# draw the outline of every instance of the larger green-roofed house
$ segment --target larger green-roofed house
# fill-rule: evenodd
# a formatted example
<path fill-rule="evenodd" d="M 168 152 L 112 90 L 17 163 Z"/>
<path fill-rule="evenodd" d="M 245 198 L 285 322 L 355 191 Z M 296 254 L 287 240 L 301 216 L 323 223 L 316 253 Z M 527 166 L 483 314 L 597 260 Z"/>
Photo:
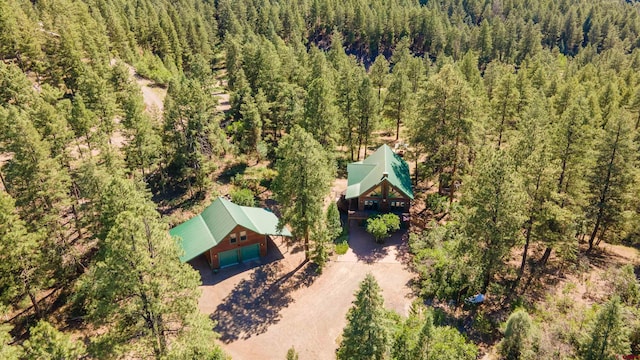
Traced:
<path fill-rule="evenodd" d="M 199 215 L 171 229 L 170 234 L 182 239 L 181 243 L 184 253 L 179 260 L 186 262 L 191 260 L 200 255 L 204 254 L 212 268 L 220 268 L 236 264 L 240 262 L 258 258 L 267 254 L 267 236 L 283 236 L 290 237 L 291 233 L 285 228 L 280 231 L 277 230 L 278 219 L 273 213 L 266 209 L 241 206 L 219 197 Z"/>
<path fill-rule="evenodd" d="M 382 145 L 372 154 L 362 161 L 351 163 L 347 165 L 348 179 L 348 185 L 345 196 L 349 212 L 349 219 L 365 219 L 373 213 L 380 212 L 394 212 L 402 216 L 402 221 L 406 223 L 409 219 L 409 212 L 411 201 L 414 197 L 411 181 L 409 168 L 406 162 L 387 145 Z"/>

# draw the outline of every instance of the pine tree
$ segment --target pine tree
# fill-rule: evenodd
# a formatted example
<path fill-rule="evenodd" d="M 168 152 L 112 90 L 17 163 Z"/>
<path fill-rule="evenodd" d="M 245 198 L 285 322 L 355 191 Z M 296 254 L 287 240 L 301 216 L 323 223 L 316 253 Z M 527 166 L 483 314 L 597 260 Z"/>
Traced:
<path fill-rule="evenodd" d="M 496 150 L 485 155 L 474 172 L 477 174 L 463 200 L 462 205 L 469 210 L 461 222 L 467 238 L 468 244 L 473 260 L 479 264 L 481 281 L 480 293 L 485 293 L 495 274 L 501 271 L 512 248 L 520 242 L 520 229 L 525 219 L 522 213 L 522 205 L 524 201 L 520 180 L 513 171 L 510 158 L 500 150 Z"/>
<path fill-rule="evenodd" d="M 243 132 L 242 137 L 242 144 L 245 152 L 251 152 L 257 154 L 259 162 L 260 158 L 260 155 L 258 151 L 258 147 L 262 141 L 262 135 L 263 121 L 257 105 L 252 96 L 247 96 L 240 108 L 240 113 L 242 117 L 242 128 Z"/>
<path fill-rule="evenodd" d="M 11 326 L 7 324 L 2 324 L 0 327 L 0 358 L 7 360 L 19 360 L 23 358 L 23 354 L 22 349 L 19 345 L 12 345 L 13 339 L 10 333 Z"/>
<path fill-rule="evenodd" d="M 433 319 L 431 314 L 427 314 L 424 322 L 419 334 L 415 345 L 412 351 L 413 359 L 431 359 L 433 356 L 430 349 L 434 330 Z"/>
<path fill-rule="evenodd" d="M 377 88 L 378 94 L 378 103 L 382 103 L 381 92 L 382 88 L 386 86 L 389 75 L 389 65 L 387 61 L 383 55 L 378 55 L 375 60 L 370 69 L 369 75 L 371 79 L 372 84 Z"/>
<path fill-rule="evenodd" d="M 358 89 L 362 78 L 364 78 L 364 71 L 356 64 L 355 59 L 351 57 L 347 57 L 341 62 L 342 66 L 339 70 L 337 89 L 336 102 L 342 118 L 342 124 L 339 125 L 343 129 L 342 136 L 343 144 L 350 150 L 351 160 L 355 159 L 355 153 L 357 142 L 357 138 L 356 134 L 358 126 L 358 113 L 357 105 Z"/>
<path fill-rule="evenodd" d="M 160 221 L 160 217 L 151 204 L 143 203 L 135 212 L 127 210 L 119 213 L 104 242 L 98 261 L 81 280 L 79 293 L 85 295 L 88 318 L 96 325 L 108 325 L 107 332 L 95 339 L 95 356 L 101 357 L 105 353 L 122 353 L 159 359 L 175 352 L 182 354 L 201 354 L 214 352 L 212 323 L 197 312 L 199 275 L 188 264 L 180 263 L 178 243 L 169 236 L 167 226 Z M 186 355 L 177 358 L 191 358 Z"/>
<path fill-rule="evenodd" d="M 509 128 L 515 126 L 518 120 L 518 105 L 520 101 L 520 94 L 517 88 L 516 75 L 508 71 L 499 78 L 492 92 L 491 104 L 492 118 L 497 135 L 497 147 L 500 148 L 505 140 L 505 134 Z"/>
<path fill-rule="evenodd" d="M 69 120 L 71 126 L 74 131 L 77 138 L 85 137 L 84 138 L 90 153 L 92 149 L 92 135 L 91 130 L 96 124 L 96 118 L 92 111 L 86 108 L 82 95 L 78 94 L 73 98 L 71 116 Z M 80 155 L 84 155 L 79 145 L 78 144 L 78 148 Z M 77 142 L 80 139 L 76 139 Z"/>
<path fill-rule="evenodd" d="M 337 137 L 338 121 L 338 110 L 335 104 L 335 98 L 334 89 L 325 77 L 321 77 L 312 80 L 308 87 L 308 92 L 304 104 L 304 117 L 301 124 L 305 131 L 309 133 L 321 144 L 328 150 L 334 145 Z"/>
<path fill-rule="evenodd" d="M 611 231 L 619 223 L 621 213 L 624 209 L 626 204 L 625 194 L 633 179 L 631 172 L 631 167 L 634 155 L 631 140 L 630 116 L 626 113 L 618 113 L 605 128 L 605 132 L 597 148 L 596 162 L 589 180 L 590 193 L 587 214 L 594 226 L 589 237 L 589 251 L 607 236 L 607 231 Z"/>
<path fill-rule="evenodd" d="M 26 358 L 47 360 L 70 359 L 75 359 L 80 358 L 85 355 L 86 351 L 84 344 L 79 341 L 72 340 L 70 335 L 64 334 L 42 319 L 35 326 L 31 327 L 29 331 L 30 335 L 29 339 L 24 342 L 23 347 Z"/>
<path fill-rule="evenodd" d="M 549 248 L 556 247 L 564 248 L 570 243 L 575 243 L 575 238 L 568 233 L 573 217 L 567 209 L 563 209 L 554 201 L 557 189 L 555 167 L 551 160 L 551 139 L 548 121 L 548 113 L 545 106 L 546 102 L 540 98 L 535 98 L 525 112 L 518 139 L 511 150 L 515 164 L 515 171 L 522 175 L 524 189 L 526 193 L 526 205 L 525 214 L 527 218 L 524 227 L 525 241 L 517 277 L 513 284 L 513 288 L 516 288 L 524 273 L 532 243 L 539 241 L 544 242 Z"/>
<path fill-rule="evenodd" d="M 279 227 L 289 224 L 296 239 L 303 239 L 308 258 L 310 236 L 312 231 L 317 228 L 319 223 L 323 221 L 323 201 L 329 190 L 335 172 L 335 168 L 325 151 L 311 135 L 299 127 L 294 127 L 289 135 L 285 136 L 280 142 L 277 151 L 278 159 L 275 166 L 278 173 L 273 182 L 273 190 L 275 198 L 282 207 L 282 212 Z"/>
<path fill-rule="evenodd" d="M 455 190 L 453 184 L 458 178 L 460 164 L 465 164 L 468 160 L 471 152 L 474 108 L 474 100 L 471 96 L 472 91 L 460 73 L 451 65 L 447 64 L 436 74 L 429 79 L 424 92 L 421 96 L 420 115 L 411 125 L 411 142 L 421 150 L 426 152 L 428 156 L 428 165 L 432 173 L 440 176 L 440 190 L 448 186 L 450 193 L 450 202 L 452 202 Z M 447 178 L 446 184 L 442 179 Z M 446 177 L 441 175 L 447 173 Z"/>
<path fill-rule="evenodd" d="M 193 184 L 202 192 L 208 183 L 210 174 L 213 169 L 212 159 L 214 155 L 221 155 L 226 149 L 226 141 L 216 116 L 214 97 L 208 95 L 200 82 L 183 78 L 178 82 L 173 82 L 169 87 L 165 102 L 164 121 L 164 134 L 163 141 L 166 147 L 167 158 L 165 162 L 169 165 L 166 169 L 173 168 L 177 173 L 177 180 L 186 180 L 189 191 Z"/>
<path fill-rule="evenodd" d="M 504 337 L 499 346 L 499 351 L 503 359 L 523 360 L 532 359 L 536 359 L 538 344 L 539 340 L 536 327 L 526 310 L 522 309 L 518 309 L 509 316 L 505 326 Z"/>
<path fill-rule="evenodd" d="M 337 206 L 335 202 L 331 202 L 327 210 L 326 215 L 326 223 L 328 234 L 331 240 L 337 239 L 342 233 L 343 228 L 342 227 L 340 216 Z"/>
<path fill-rule="evenodd" d="M 41 289 L 46 288 L 48 275 L 47 268 L 48 262 L 44 261 L 43 247 L 45 243 L 43 233 L 31 233 L 27 231 L 24 221 L 18 216 L 13 200 L 5 191 L 0 190 L 0 290 L 0 298 L 1 304 L 8 304 L 20 298 L 28 296 L 38 317 L 43 317 L 44 313 L 40 306 L 36 296 Z"/>
<path fill-rule="evenodd" d="M 395 68 L 392 74 L 392 79 L 388 90 L 388 94 L 385 99 L 386 116 L 390 119 L 394 120 L 396 124 L 396 140 L 400 139 L 399 138 L 400 124 L 408 119 L 413 112 L 415 103 L 414 94 L 411 93 L 411 82 L 406 72 Z"/>
<path fill-rule="evenodd" d="M 26 223 L 27 229 L 34 232 L 45 231 L 46 235 L 46 243 L 43 249 L 47 254 L 48 262 L 56 271 L 54 278 L 60 279 L 68 269 L 69 239 L 72 233 L 71 224 L 64 219 L 70 205 L 70 199 L 69 195 L 70 181 L 69 174 L 61 167 L 60 162 L 50 157 L 50 146 L 41 136 L 30 121 L 26 119 L 27 114 L 12 108 L 5 114 L 0 108 L 0 129 L 4 129 L 1 135 L 7 150 L 15 154 L 6 166 L 6 176 L 4 180 L 8 186 L 7 190 L 14 198 L 21 217 Z"/>
<path fill-rule="evenodd" d="M 616 355 L 629 353 L 628 330 L 623 324 L 622 309 L 619 298 L 614 297 L 605 304 L 598 312 L 596 318 L 590 326 L 591 330 L 589 335 L 583 342 L 581 349 L 582 358 L 586 360 L 607 359 L 614 359 Z"/>
<path fill-rule="evenodd" d="M 347 314 L 347 324 L 343 331 L 341 343 L 337 351 L 337 358 L 340 360 L 355 359 L 373 359 L 380 360 L 385 359 L 388 355 L 390 344 L 390 334 L 388 321 L 380 288 L 374 277 L 369 273 L 360 285 L 359 291 L 355 294 L 356 299 Z"/>
<path fill-rule="evenodd" d="M 377 126 L 379 118 L 379 109 L 380 103 L 376 100 L 371 80 L 367 77 L 362 79 L 362 80 L 358 88 L 355 108 L 356 106 L 357 126 L 357 140 L 358 144 L 357 153 L 357 160 L 360 160 L 361 149 L 364 144 L 365 150 L 364 157 L 366 157 L 366 150 L 372 133 Z"/>
<path fill-rule="evenodd" d="M 144 103 L 139 89 L 134 85 L 129 85 L 125 92 L 124 106 L 125 115 L 122 121 L 128 141 L 124 146 L 125 159 L 130 171 L 139 170 L 143 178 L 151 172 L 152 168 L 156 163 L 160 154 L 161 140 L 160 136 L 154 126 L 153 120 L 151 116 L 144 112 Z"/>

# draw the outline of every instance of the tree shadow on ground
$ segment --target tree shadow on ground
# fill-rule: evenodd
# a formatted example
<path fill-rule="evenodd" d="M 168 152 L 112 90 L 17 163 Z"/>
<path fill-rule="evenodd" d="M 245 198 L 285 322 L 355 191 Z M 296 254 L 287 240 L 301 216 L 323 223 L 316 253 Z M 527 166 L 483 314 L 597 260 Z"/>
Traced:
<path fill-rule="evenodd" d="M 316 265 L 305 261 L 289 272 L 283 274 L 283 266 L 281 262 L 273 262 L 256 269 L 249 278 L 241 281 L 224 300 L 210 317 L 217 322 L 215 329 L 220 335 L 220 339 L 225 343 L 229 343 L 239 339 L 247 339 L 252 336 L 261 334 L 267 331 L 269 327 L 280 320 L 282 309 L 289 306 L 293 301 L 292 292 L 302 287 L 309 287 L 317 277 Z"/>
<path fill-rule="evenodd" d="M 224 169 L 217 180 L 223 184 L 227 184 L 231 182 L 231 181 L 236 175 L 244 173 L 248 167 L 248 163 L 244 162 L 235 163 L 231 164 L 224 168 Z"/>

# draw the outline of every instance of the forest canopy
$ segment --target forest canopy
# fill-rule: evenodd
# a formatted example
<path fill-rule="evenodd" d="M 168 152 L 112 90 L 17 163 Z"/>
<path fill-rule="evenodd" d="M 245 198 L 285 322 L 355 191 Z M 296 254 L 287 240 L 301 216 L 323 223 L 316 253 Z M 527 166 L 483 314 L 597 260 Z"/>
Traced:
<path fill-rule="evenodd" d="M 321 203 L 329 194 L 329 181 L 345 172 L 346 163 L 362 159 L 383 139 L 404 146 L 419 201 L 425 204 L 427 217 L 412 224 L 410 245 L 419 294 L 426 300 L 456 301 L 479 292 L 491 292 L 507 304 L 541 284 L 547 271 L 575 271 L 605 243 L 640 245 L 640 2 L 616 0 L 466 0 L 419 1 L 409 0 L 5 0 L 0 2 L 0 314 L 6 314 L 0 327 L 0 357 L 16 360 L 37 357 L 40 348 L 48 348 L 66 358 L 224 358 L 210 320 L 198 312 L 198 272 L 178 260 L 180 245 L 166 231 L 178 222 L 176 209 L 202 206 L 212 196 L 223 195 L 222 181 L 236 186 L 232 195 L 250 205 L 265 192 L 281 202 L 283 216 L 319 264 L 326 262 L 328 238 L 341 236 L 337 226 L 327 226 Z M 640 351 L 637 278 L 632 267 L 616 273 L 615 291 L 575 322 L 571 339 L 557 338 L 569 356 L 612 356 L 619 351 Z M 522 343 L 532 344 L 537 328 L 525 310 L 517 310 L 506 323 L 502 354 L 520 353 Z M 140 82 L 163 94 L 160 107 L 150 108 L 141 93 Z M 290 169 L 305 169 L 315 185 L 312 190 L 286 176 Z M 247 168 L 250 161 L 265 168 L 228 175 L 232 167 Z M 608 325 L 617 336 L 610 344 L 597 330 Z M 512 330 L 520 323 L 529 329 L 523 341 Z M 229 94 L 229 110 L 221 110 L 218 94 Z M 420 328 L 431 329 L 432 319 L 420 314 Z M 128 275 L 115 279 L 109 275 L 125 269 Z M 405 332 L 419 336 L 416 324 Z M 540 346 L 538 356 L 552 348 Z M 300 197 L 315 204 L 300 205 Z"/>

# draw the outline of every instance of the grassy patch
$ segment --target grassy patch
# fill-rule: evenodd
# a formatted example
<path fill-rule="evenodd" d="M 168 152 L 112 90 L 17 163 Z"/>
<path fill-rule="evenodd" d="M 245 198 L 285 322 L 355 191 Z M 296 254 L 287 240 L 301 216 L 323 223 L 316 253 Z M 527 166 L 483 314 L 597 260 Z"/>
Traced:
<path fill-rule="evenodd" d="M 345 240 L 346 241 L 339 242 L 335 244 L 335 250 L 338 255 L 342 255 L 346 253 L 347 252 L 349 247 L 347 241 Z"/>

